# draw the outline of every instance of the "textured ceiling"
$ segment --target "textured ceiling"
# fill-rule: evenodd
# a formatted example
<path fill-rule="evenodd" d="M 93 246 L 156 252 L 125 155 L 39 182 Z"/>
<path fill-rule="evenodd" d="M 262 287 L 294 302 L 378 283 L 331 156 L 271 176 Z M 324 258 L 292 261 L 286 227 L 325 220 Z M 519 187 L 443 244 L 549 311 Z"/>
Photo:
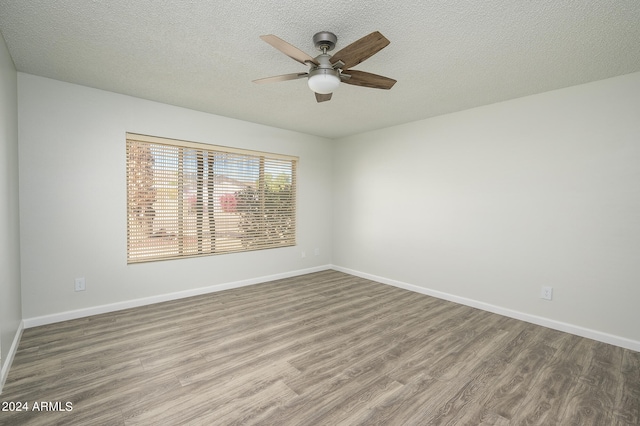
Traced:
<path fill-rule="evenodd" d="M 640 0 L 531 1 L 503 0 L 479 2 L 475 0 L 405 1 L 326 0 L 318 2 L 306 0 L 199 1 L 193 0 L 0 0 L 0 28 L 19 71 L 258 123 L 333 138 L 403 123 L 482 105 L 633 72 L 640 71 Z M 355 68 L 399 80 L 390 91 L 364 88 L 342 84 L 329 102 L 317 104 L 304 79 L 261 85 L 253 84 L 252 79 L 303 71 L 307 69 L 259 39 L 260 34 L 275 34 L 315 57 L 312 35 L 319 31 L 332 31 L 339 37 L 336 51 L 376 29 L 386 36 L 392 44 Z"/>

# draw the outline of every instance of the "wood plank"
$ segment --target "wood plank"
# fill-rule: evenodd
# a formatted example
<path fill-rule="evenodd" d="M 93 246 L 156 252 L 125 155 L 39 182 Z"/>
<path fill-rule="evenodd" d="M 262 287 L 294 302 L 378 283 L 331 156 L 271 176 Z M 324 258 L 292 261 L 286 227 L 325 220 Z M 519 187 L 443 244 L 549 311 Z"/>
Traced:
<path fill-rule="evenodd" d="M 594 342 L 588 347 L 586 364 L 575 385 L 568 399 L 564 414 L 567 424 L 576 425 L 594 425 L 614 424 L 614 405 L 619 384 L 622 379 L 621 374 L 621 367 L 624 349 L 598 342 Z"/>
<path fill-rule="evenodd" d="M 640 352 L 624 351 L 621 368 L 621 374 L 622 378 L 619 382 L 613 414 L 617 423 L 628 425 L 640 425 Z"/>

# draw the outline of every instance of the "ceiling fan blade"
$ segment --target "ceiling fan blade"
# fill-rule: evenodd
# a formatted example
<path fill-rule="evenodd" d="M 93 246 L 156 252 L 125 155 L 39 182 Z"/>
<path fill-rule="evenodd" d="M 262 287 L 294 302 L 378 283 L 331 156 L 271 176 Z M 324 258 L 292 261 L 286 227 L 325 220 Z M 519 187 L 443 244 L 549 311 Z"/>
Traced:
<path fill-rule="evenodd" d="M 294 73 L 263 78 L 252 81 L 259 84 L 277 82 L 292 80 L 303 78 L 307 77 L 309 73 L 306 72 L 302 73 Z"/>
<path fill-rule="evenodd" d="M 347 69 L 357 65 L 370 57 L 388 45 L 391 42 L 379 32 L 376 31 L 350 44 L 334 54 L 331 58 L 331 63 L 334 64 L 341 60 L 344 64 L 343 69 Z"/>
<path fill-rule="evenodd" d="M 332 94 L 332 93 L 327 94 L 323 94 L 315 93 L 315 96 L 318 103 L 331 100 Z"/>
<path fill-rule="evenodd" d="M 342 79 L 343 83 L 359 86 L 381 89 L 391 89 L 396 82 L 396 80 L 386 77 L 366 72 L 355 70 L 345 70 L 343 76 L 344 77 L 349 76 L 351 77 Z"/>
<path fill-rule="evenodd" d="M 261 35 L 260 38 L 278 50 L 295 60 L 305 65 L 306 65 L 306 62 L 311 62 L 318 66 L 318 64 L 315 59 L 299 49 L 285 41 L 274 35 Z"/>

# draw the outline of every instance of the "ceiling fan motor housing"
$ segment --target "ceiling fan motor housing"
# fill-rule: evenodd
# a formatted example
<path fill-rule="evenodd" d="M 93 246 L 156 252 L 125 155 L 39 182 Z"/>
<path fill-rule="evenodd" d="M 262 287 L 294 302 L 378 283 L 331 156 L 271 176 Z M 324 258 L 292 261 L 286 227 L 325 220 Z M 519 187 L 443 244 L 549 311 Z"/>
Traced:
<path fill-rule="evenodd" d="M 330 55 L 323 53 L 315 58 L 319 65 L 311 67 L 308 73 L 308 79 L 309 87 L 315 92 L 321 94 L 327 94 L 331 93 L 336 89 L 340 82 L 340 70 L 334 68 L 330 62 Z"/>

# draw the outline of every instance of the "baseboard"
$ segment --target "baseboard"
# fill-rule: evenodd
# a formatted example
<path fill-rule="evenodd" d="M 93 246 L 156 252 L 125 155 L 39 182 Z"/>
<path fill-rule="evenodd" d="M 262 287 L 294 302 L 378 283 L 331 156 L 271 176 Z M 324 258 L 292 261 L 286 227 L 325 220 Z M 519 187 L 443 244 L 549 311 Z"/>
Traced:
<path fill-rule="evenodd" d="M 6 358 L 1 366 L 0 373 L 0 394 L 1 394 L 14 358 L 17 351 L 24 327 L 24 321 L 21 321 L 15 334 L 13 341 Z"/>
<path fill-rule="evenodd" d="M 85 317 L 132 308 L 211 293 L 236 288 L 268 282 L 272 281 L 331 269 L 331 265 L 323 265 L 316 267 L 310 268 L 254 278 L 183 291 L 153 296 L 109 304 L 69 311 L 48 315 L 24 319 L 24 328 L 30 328 Z"/>
<path fill-rule="evenodd" d="M 574 325 L 509 309 L 431 289 L 354 270 L 335 265 L 331 265 L 331 269 L 374 281 L 430 296 L 468 306 L 497 314 L 568 333 L 639 352 L 640 352 L 640 342 L 622 337 Z"/>

